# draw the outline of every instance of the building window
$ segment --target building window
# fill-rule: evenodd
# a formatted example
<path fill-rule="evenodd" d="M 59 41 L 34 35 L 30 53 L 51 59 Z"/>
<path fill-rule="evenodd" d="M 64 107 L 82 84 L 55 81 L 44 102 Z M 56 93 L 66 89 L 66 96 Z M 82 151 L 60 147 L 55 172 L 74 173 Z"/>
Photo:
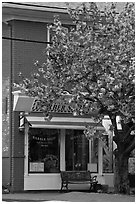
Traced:
<path fill-rule="evenodd" d="M 31 128 L 29 131 L 29 173 L 54 173 L 59 172 L 59 161 L 60 156 L 59 148 L 60 150 L 59 143 L 60 130 L 56 129 L 41 129 Z"/>
<path fill-rule="evenodd" d="M 66 143 L 65 147 L 66 163 L 66 170 L 69 171 L 74 171 L 87 170 L 87 165 L 89 161 L 89 146 L 88 141 L 84 134 L 83 135 L 83 130 L 66 130 Z"/>

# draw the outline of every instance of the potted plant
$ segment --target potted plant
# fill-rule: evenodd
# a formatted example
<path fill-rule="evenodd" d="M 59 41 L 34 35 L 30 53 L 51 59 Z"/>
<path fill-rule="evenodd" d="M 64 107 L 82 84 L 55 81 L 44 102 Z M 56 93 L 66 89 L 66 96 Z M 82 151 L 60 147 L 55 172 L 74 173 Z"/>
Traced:
<path fill-rule="evenodd" d="M 58 168 L 58 159 L 55 155 L 49 154 L 51 155 L 45 155 L 47 156 L 43 159 L 44 163 L 44 171 L 47 172 L 51 172 L 49 173 L 53 172 L 51 173 L 55 172 L 58 172 L 59 171 Z"/>

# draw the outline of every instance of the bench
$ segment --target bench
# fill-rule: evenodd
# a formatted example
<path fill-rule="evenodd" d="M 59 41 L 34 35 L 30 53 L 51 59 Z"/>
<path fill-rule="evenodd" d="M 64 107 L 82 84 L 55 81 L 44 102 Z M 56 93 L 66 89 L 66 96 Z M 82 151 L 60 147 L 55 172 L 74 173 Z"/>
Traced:
<path fill-rule="evenodd" d="M 65 187 L 68 192 L 68 184 L 90 184 L 90 189 L 88 190 L 96 192 L 98 190 L 96 189 L 98 181 L 96 181 L 97 176 L 95 176 L 91 177 L 91 172 L 89 171 L 61 171 L 61 178 L 62 182 L 61 187 L 61 192 Z"/>

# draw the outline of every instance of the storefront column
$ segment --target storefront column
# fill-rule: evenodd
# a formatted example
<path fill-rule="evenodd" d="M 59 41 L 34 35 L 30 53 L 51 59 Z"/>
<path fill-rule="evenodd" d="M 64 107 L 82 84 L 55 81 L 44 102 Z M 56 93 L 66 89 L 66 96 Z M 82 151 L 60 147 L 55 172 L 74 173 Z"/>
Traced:
<path fill-rule="evenodd" d="M 92 156 L 91 153 L 92 155 L 91 146 L 92 142 L 90 138 L 89 140 L 89 163 L 93 162 L 92 161 Z"/>
<path fill-rule="evenodd" d="M 60 169 L 61 171 L 65 171 L 65 131 L 66 133 L 65 129 L 61 129 L 60 140 Z"/>
<path fill-rule="evenodd" d="M 25 139 L 24 137 L 25 142 L 23 143 L 25 143 L 24 152 L 25 156 L 24 167 L 24 175 L 28 175 L 28 135 L 29 125 L 26 121 L 25 126 Z"/>
<path fill-rule="evenodd" d="M 97 174 L 97 163 L 95 153 L 94 144 L 95 140 L 92 138 L 90 139 L 89 140 L 89 157 L 88 170 L 95 173 L 96 172 Z"/>
<path fill-rule="evenodd" d="M 103 154 L 102 143 L 100 139 L 98 139 L 98 171 L 99 175 L 102 175 L 103 171 Z"/>

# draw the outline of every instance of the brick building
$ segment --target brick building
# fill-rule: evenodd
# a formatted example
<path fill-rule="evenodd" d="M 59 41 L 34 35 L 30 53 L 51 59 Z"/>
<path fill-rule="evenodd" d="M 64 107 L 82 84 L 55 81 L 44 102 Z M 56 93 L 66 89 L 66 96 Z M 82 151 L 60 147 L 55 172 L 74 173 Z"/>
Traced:
<path fill-rule="evenodd" d="M 27 98 L 17 107 L 15 103 L 15 98 L 12 93 L 12 84 L 19 81 L 18 73 L 22 72 L 24 76 L 29 76 L 33 70 L 35 61 L 38 60 L 40 64 L 45 61 L 44 50 L 50 37 L 47 27 L 48 24 L 53 23 L 54 15 L 58 15 L 66 28 L 73 24 L 67 13 L 66 7 L 64 3 L 55 2 L 41 3 L 18 3 L 10 2 L 8 3 L 3 3 L 2 16 L 3 14 L 3 26 L 2 30 L 3 40 L 3 67 L 2 71 L 3 93 L 3 131 L 3 173 L 3 184 L 5 185 L 9 183 L 11 191 L 36 190 L 59 190 L 61 184 L 59 170 L 73 170 L 77 171 L 82 170 L 90 170 L 92 173 L 97 175 L 99 183 L 104 183 L 110 186 L 113 186 L 113 172 L 112 155 L 108 158 L 105 150 L 103 150 L 103 146 L 97 141 L 92 142 L 86 139 L 83 135 L 84 123 L 96 124 L 89 117 L 83 118 L 74 118 L 68 109 L 64 110 L 53 108 L 54 117 L 51 122 L 45 122 L 41 113 L 35 110 L 35 103 L 33 103 L 31 108 L 28 107 L 31 101 Z M 108 143 L 110 143 L 112 153 L 112 137 L 108 137 Z M 101 124 L 98 128 L 103 131 L 105 129 Z M 53 160 L 52 164 L 48 163 L 49 160 Z M 26 120 L 22 127 L 22 120 Z M 15 108 L 13 112 L 13 104 Z M 52 166 L 56 167 L 53 170 Z"/>

